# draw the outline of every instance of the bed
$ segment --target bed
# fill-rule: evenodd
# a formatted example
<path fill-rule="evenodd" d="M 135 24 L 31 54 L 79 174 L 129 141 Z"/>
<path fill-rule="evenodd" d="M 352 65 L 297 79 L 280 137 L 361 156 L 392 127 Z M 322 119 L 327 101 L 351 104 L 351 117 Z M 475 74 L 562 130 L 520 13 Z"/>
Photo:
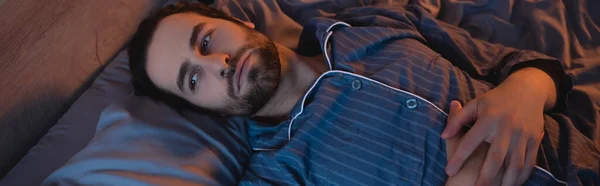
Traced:
<path fill-rule="evenodd" d="M 251 152 L 245 139 L 244 119 L 238 118 L 223 118 L 184 110 L 176 112 L 161 103 L 133 95 L 125 52 L 121 50 L 139 23 L 147 13 L 169 2 L 163 1 L 109 1 L 102 3 L 91 1 L 8 1 L 0 6 L 0 10 L 9 9 L 13 12 L 0 11 L 0 22 L 14 28 L 0 30 L 0 43 L 34 43 L 30 46 L 12 45 L 0 45 L 0 87 L 10 87 L 0 91 L 4 107 L 0 108 L 0 146 L 2 150 L 0 169 L 0 185 L 39 185 L 48 175 L 61 167 L 62 173 L 53 175 L 57 182 L 67 183 L 71 180 L 61 178 L 80 176 L 98 176 L 79 169 L 65 171 L 89 157 L 118 156 L 144 159 L 151 163 L 137 166 L 150 169 L 171 168 L 184 171 L 189 176 L 184 179 L 171 175 L 165 175 L 152 183 L 174 183 L 178 180 L 193 180 L 189 183 L 231 185 L 240 179 Z M 256 1 L 250 0 L 217 0 L 208 4 L 241 19 L 254 22 L 259 30 L 277 42 L 293 49 L 297 45 L 302 25 L 312 17 L 331 16 L 347 7 L 379 3 L 419 4 L 441 20 L 468 30 L 474 37 L 522 49 L 535 50 L 562 60 L 576 85 L 569 95 L 569 117 L 583 124 L 584 130 L 593 130 L 600 120 L 600 12 L 591 11 L 600 9 L 600 3 L 593 0 L 565 1 L 552 0 L 538 1 L 492 1 L 424 0 L 418 1 L 364 0 L 293 0 L 289 1 L 275 0 Z M 120 146 L 133 144 L 132 151 L 117 155 L 101 153 Z M 89 166 L 124 167 L 136 167 L 118 162 L 97 162 Z M 123 139 L 112 136 L 115 131 L 135 133 Z M 28 50 L 40 48 L 44 46 L 52 46 L 34 55 L 27 55 Z M 15 17 L 29 15 L 28 24 L 23 26 Z M 178 145 L 194 147 L 180 152 Z M 44 14 L 64 19 L 53 20 Z M 42 69 L 46 74 L 35 73 Z M 166 160 L 175 156 L 175 161 Z M 147 176 L 141 180 L 153 179 Z M 79 33 L 70 35 L 63 32 Z"/>
<path fill-rule="evenodd" d="M 11 169 L 46 133 L 65 113 L 75 101 L 90 85 L 102 70 L 126 43 L 139 21 L 154 4 L 150 1 L 140 0 L 76 1 L 66 0 L 26 1 L 12 0 L 3 0 L 0 4 L 0 70 L 0 106 L 0 164 L 0 177 L 4 177 Z M 30 150 L 30 154 L 36 154 Z"/>

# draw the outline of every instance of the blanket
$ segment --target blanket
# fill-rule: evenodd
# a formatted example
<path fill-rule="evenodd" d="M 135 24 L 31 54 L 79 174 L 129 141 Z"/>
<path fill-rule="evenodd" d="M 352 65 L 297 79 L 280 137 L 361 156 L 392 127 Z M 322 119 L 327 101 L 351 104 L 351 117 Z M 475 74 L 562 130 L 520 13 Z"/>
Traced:
<path fill-rule="evenodd" d="M 591 11 L 600 8 L 599 3 L 584 0 L 564 2 L 560 1 L 477 1 L 421 0 L 419 1 L 393 1 L 393 3 L 413 3 L 422 5 L 433 15 L 445 22 L 464 28 L 474 37 L 494 43 L 499 43 L 521 49 L 535 50 L 560 59 L 575 82 L 575 86 L 568 96 L 568 108 L 563 117 L 576 123 L 576 129 L 591 141 L 597 139 L 597 127 L 599 120 L 600 81 L 597 77 L 599 72 L 600 36 L 598 14 Z M 149 177 L 143 177 L 138 174 L 146 175 L 150 173 L 173 179 L 193 180 L 207 184 L 223 183 L 230 184 L 244 174 L 236 164 L 234 173 L 227 173 L 226 183 L 222 178 L 223 172 L 232 171 L 218 162 L 204 166 L 177 167 L 187 164 L 177 164 L 177 159 L 166 161 L 163 153 L 152 157 L 153 152 L 168 152 L 174 149 L 167 147 L 133 150 L 124 153 L 134 153 L 143 152 L 148 156 L 143 159 L 148 164 L 137 167 L 122 167 L 117 160 L 111 164 L 93 163 L 100 156 L 119 157 L 119 154 L 108 151 L 89 153 L 99 149 L 109 149 L 109 145 L 127 147 L 127 145 L 110 143 L 108 132 L 123 131 L 131 131 L 130 126 L 122 124 L 120 120 L 115 120 L 112 125 L 102 124 L 94 141 L 74 158 L 45 181 L 47 184 L 91 181 L 106 181 L 106 178 L 119 178 L 116 183 L 129 183 L 137 185 L 156 184 L 164 183 Z M 274 21 L 279 25 L 294 25 L 296 26 L 268 30 L 269 35 L 280 37 L 277 41 L 288 41 L 284 44 L 293 48 L 290 44 L 297 43 L 302 24 L 312 16 L 332 16 L 338 11 L 343 11 L 343 7 L 339 7 L 340 3 L 357 6 L 375 3 L 392 3 L 392 1 L 365 1 L 361 0 L 351 1 L 325 0 L 320 1 L 308 0 L 274 1 L 232 1 L 225 0 L 215 2 L 220 9 L 227 9 L 232 14 L 241 19 L 254 21 L 263 20 L 267 23 L 257 23 L 257 29 L 272 28 Z M 151 172 L 158 167 L 143 170 L 145 165 L 153 165 L 153 162 L 163 164 L 162 168 L 173 167 L 182 174 Z M 125 107 L 130 101 L 123 103 L 117 103 L 105 111 L 105 115 Z M 198 169 L 190 169 L 187 173 L 185 168 L 199 168 L 203 170 L 210 170 L 210 174 L 203 173 L 193 174 Z M 122 169 L 122 172 L 102 172 L 108 169 Z M 148 127 L 147 138 L 152 136 L 152 130 Z M 598 170 L 597 161 L 595 167 L 590 163 L 590 169 Z M 144 138 L 138 138 L 132 142 L 141 142 Z M 109 118 L 104 117 L 100 120 L 110 122 Z M 137 135 L 131 132 L 122 137 Z M 135 120 L 141 127 L 143 120 Z M 240 164 L 248 159 L 244 155 Z M 187 137 L 183 136 L 179 139 L 186 141 Z M 146 125 L 154 123 L 150 120 Z M 133 159 L 121 158 L 128 161 Z M 228 160 L 228 164 L 235 161 Z"/>

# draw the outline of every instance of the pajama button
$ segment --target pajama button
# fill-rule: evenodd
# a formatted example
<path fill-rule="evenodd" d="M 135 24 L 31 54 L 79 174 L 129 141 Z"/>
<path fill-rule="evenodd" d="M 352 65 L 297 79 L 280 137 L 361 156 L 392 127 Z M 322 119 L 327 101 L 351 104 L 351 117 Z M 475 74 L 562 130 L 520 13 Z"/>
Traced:
<path fill-rule="evenodd" d="M 352 85 L 352 89 L 355 90 L 359 90 L 362 86 L 362 84 L 360 80 L 356 79 L 354 81 L 353 79 Z"/>
<path fill-rule="evenodd" d="M 408 99 L 406 102 L 406 104 L 407 108 L 412 109 L 416 108 L 417 107 L 417 103 L 416 99 Z"/>

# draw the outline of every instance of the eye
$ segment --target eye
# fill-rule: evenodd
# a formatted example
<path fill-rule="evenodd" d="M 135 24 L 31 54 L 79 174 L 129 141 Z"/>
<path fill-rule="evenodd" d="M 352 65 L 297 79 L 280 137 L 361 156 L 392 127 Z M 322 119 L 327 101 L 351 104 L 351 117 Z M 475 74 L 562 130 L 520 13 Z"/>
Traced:
<path fill-rule="evenodd" d="M 200 49 L 202 54 L 205 55 L 207 52 L 208 54 L 208 49 L 207 49 L 209 44 L 210 44 L 212 32 L 211 32 L 207 34 L 201 42 L 200 45 Z"/>
<path fill-rule="evenodd" d="M 190 77 L 190 81 L 189 84 L 190 88 L 192 91 L 195 90 L 196 85 L 198 76 L 198 70 L 197 70 L 193 72 Z"/>

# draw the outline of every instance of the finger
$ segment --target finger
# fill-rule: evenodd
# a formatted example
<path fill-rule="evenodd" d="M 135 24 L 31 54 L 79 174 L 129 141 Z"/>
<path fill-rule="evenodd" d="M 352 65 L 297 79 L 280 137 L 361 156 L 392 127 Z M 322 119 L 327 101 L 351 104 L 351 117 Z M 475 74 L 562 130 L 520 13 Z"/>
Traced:
<path fill-rule="evenodd" d="M 460 169 L 468 158 L 477 148 L 483 141 L 486 137 L 488 129 L 488 125 L 480 124 L 482 122 L 481 120 L 476 123 L 472 129 L 467 132 L 456 149 L 455 149 L 454 153 L 450 159 L 446 168 L 446 173 L 450 176 L 454 176 Z"/>
<path fill-rule="evenodd" d="M 509 156 L 507 157 L 508 161 L 507 168 L 502 179 L 502 186 L 513 186 L 517 184 L 517 182 L 521 175 L 524 166 L 525 156 L 528 141 L 527 138 L 522 138 L 522 135 L 518 135 L 520 136 L 513 136 L 520 140 L 512 140 L 510 147 L 511 151 Z"/>
<path fill-rule="evenodd" d="M 455 106 L 458 102 L 459 106 L 461 104 L 457 101 L 451 101 L 451 110 L 454 103 L 455 108 L 460 108 L 455 111 L 449 115 L 446 126 L 444 130 L 440 136 L 444 139 L 448 139 L 454 137 L 459 132 L 463 125 L 466 125 L 474 121 L 477 117 L 477 98 L 467 104 L 464 108 Z"/>
<path fill-rule="evenodd" d="M 501 186 L 502 182 L 502 178 L 501 176 L 505 174 L 506 168 L 507 167 L 502 167 L 499 172 L 498 175 L 500 175 L 496 177 L 491 185 L 496 186 Z"/>
<path fill-rule="evenodd" d="M 541 141 L 543 138 L 543 133 L 539 139 L 533 139 L 528 143 L 525 158 L 524 167 L 521 175 L 519 178 L 517 183 L 520 185 L 524 184 L 526 182 L 534 168 L 537 162 L 537 156 L 539 149 Z"/>
<path fill-rule="evenodd" d="M 446 146 L 445 144 L 446 149 L 446 153 L 447 161 L 450 161 L 450 159 L 453 155 L 460 142 L 461 142 L 462 136 L 460 136 L 446 140 Z"/>
<path fill-rule="evenodd" d="M 460 112 L 460 110 L 463 108 L 459 101 L 453 100 L 455 101 L 451 101 L 450 105 L 450 109 L 449 113 L 448 120 L 451 118 L 455 117 L 456 114 Z M 452 130 L 452 127 L 449 127 L 449 125 L 446 125 L 444 131 L 442 132 L 442 136 L 447 135 L 446 133 L 450 133 L 445 131 L 448 131 L 448 129 Z M 442 137 L 442 138 L 447 140 L 450 138 L 446 138 Z"/>
<path fill-rule="evenodd" d="M 486 159 L 480 172 L 477 180 L 476 185 L 490 185 L 502 166 L 507 153 L 510 142 L 511 136 L 506 130 L 502 130 L 494 136 L 494 140 L 486 156 Z"/>

